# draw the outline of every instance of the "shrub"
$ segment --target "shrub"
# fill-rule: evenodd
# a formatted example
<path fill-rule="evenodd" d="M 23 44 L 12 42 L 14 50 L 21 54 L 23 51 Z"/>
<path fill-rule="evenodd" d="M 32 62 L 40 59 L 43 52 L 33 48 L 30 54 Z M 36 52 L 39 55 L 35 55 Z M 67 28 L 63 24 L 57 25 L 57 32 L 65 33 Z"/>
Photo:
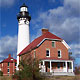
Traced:
<path fill-rule="evenodd" d="M 3 76 L 3 72 L 1 70 L 0 72 L 0 76 Z"/>
<path fill-rule="evenodd" d="M 74 71 L 76 75 L 80 74 L 80 67 L 75 67 L 75 70 Z"/>
<path fill-rule="evenodd" d="M 40 75 L 39 69 L 40 71 L 39 66 L 39 61 L 36 59 L 32 59 L 30 55 L 28 57 L 23 60 L 23 58 L 20 62 L 19 67 L 20 70 L 14 74 L 13 78 L 17 78 L 17 80 L 42 80 L 41 73 Z"/>

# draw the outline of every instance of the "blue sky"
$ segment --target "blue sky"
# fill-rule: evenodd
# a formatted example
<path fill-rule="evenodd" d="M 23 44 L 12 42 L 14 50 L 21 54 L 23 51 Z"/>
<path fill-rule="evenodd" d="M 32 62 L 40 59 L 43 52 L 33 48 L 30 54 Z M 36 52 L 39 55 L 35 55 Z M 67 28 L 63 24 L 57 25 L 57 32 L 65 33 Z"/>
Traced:
<path fill-rule="evenodd" d="M 74 57 L 76 58 L 75 63 L 76 64 L 80 65 L 80 35 L 79 31 L 80 32 L 80 1 L 78 0 L 0 0 L 0 61 L 6 58 L 10 52 L 13 56 L 13 53 L 15 58 L 16 58 L 17 46 L 17 39 L 18 27 L 18 23 L 16 15 L 17 15 L 20 9 L 18 8 L 25 2 L 28 7 L 28 9 L 32 19 L 31 18 L 30 27 L 30 35 L 31 41 L 35 39 L 37 37 L 41 35 L 41 29 L 44 28 L 48 28 L 50 32 L 53 32 L 51 33 L 55 34 L 63 39 L 70 45 L 71 49 L 70 51 L 72 51 Z"/>

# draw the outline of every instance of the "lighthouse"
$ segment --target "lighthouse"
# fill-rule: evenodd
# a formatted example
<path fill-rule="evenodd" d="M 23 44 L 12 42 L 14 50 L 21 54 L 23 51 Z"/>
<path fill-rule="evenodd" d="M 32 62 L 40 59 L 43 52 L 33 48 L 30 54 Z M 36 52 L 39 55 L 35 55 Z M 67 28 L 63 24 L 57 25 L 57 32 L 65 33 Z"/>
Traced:
<path fill-rule="evenodd" d="M 31 18 L 28 11 L 28 8 L 25 4 L 25 3 L 20 7 L 20 11 L 17 16 L 18 24 L 18 38 L 17 51 L 17 55 L 30 43 L 29 29 L 29 25 Z M 17 56 L 17 70 L 18 70 L 19 60 L 19 56 Z"/>

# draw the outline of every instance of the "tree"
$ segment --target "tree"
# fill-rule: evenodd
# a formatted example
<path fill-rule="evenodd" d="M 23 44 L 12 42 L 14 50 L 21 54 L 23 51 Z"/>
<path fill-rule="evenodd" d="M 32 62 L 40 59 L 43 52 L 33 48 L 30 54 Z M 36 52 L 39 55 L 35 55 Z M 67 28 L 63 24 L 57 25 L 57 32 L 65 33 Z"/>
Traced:
<path fill-rule="evenodd" d="M 76 66 L 74 71 L 76 75 L 80 74 L 80 66 L 77 67 Z"/>
<path fill-rule="evenodd" d="M 18 80 L 42 80 L 43 79 L 39 71 L 40 70 L 39 67 L 39 61 L 36 59 L 34 59 L 30 56 L 32 55 L 28 55 L 27 59 L 25 56 L 24 60 L 22 57 L 22 61 L 21 59 L 19 66 L 20 71 L 15 74 L 18 75 Z"/>
<path fill-rule="evenodd" d="M 1 70 L 0 72 L 0 76 L 3 76 L 3 72 Z"/>

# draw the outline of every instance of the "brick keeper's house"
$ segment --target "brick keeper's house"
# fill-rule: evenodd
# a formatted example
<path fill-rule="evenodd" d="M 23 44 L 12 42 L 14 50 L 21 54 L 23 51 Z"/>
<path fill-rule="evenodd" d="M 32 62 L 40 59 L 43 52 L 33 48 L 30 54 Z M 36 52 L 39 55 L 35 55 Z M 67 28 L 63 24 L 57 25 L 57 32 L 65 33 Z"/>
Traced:
<path fill-rule="evenodd" d="M 41 36 L 37 38 L 33 41 L 24 49 L 20 52 L 18 56 L 19 56 L 20 60 L 22 59 L 20 58 L 26 56 L 27 59 L 27 54 L 32 54 L 30 55 L 34 58 L 36 58 L 42 62 L 39 67 L 41 67 L 41 70 L 40 71 L 45 73 L 49 72 L 53 74 L 51 75 L 67 75 L 71 76 L 69 75 L 74 75 L 73 68 L 73 59 L 72 61 L 69 57 L 69 53 L 68 50 L 70 49 L 69 45 L 62 39 L 59 37 L 49 32 L 48 29 L 42 29 L 42 34 Z"/>
<path fill-rule="evenodd" d="M 16 70 L 16 66 L 17 60 L 10 56 L 12 55 L 10 54 L 9 53 L 8 58 L 4 59 L 1 63 L 0 61 L 0 71 L 2 71 L 4 76 L 10 75 L 9 76 L 14 74 Z"/>

